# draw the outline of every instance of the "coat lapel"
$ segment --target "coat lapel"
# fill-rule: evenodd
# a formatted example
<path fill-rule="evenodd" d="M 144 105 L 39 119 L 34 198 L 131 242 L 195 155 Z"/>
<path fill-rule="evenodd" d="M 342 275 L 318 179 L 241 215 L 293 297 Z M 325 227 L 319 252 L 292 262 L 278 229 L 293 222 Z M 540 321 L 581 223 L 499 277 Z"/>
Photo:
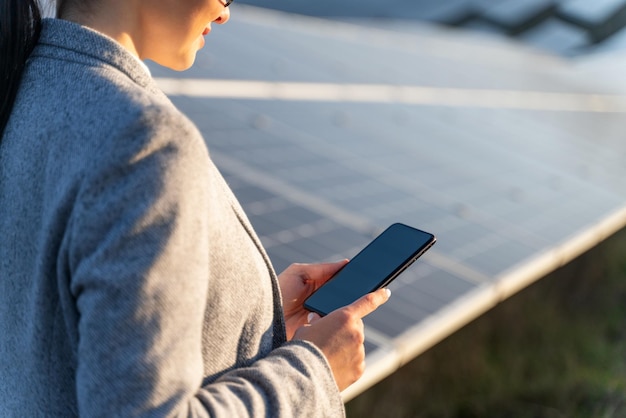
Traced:
<path fill-rule="evenodd" d="M 282 345 L 286 340 L 286 330 L 284 318 L 284 313 L 282 305 L 282 299 L 278 279 L 269 257 L 246 215 L 231 189 L 227 186 L 226 182 L 222 177 L 221 182 L 225 192 L 229 199 L 231 207 L 240 224 L 244 229 L 263 259 L 269 274 L 271 280 L 274 304 L 273 308 L 274 314 L 273 345 L 276 348 Z"/>

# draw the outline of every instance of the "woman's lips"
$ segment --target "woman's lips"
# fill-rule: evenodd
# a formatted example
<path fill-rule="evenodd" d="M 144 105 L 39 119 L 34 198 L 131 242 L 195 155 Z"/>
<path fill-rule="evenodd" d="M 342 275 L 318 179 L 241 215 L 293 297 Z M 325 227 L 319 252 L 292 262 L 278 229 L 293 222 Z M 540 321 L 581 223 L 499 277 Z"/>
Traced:
<path fill-rule="evenodd" d="M 207 26 L 202 33 L 203 36 L 205 36 L 209 34 L 211 30 L 211 28 Z"/>

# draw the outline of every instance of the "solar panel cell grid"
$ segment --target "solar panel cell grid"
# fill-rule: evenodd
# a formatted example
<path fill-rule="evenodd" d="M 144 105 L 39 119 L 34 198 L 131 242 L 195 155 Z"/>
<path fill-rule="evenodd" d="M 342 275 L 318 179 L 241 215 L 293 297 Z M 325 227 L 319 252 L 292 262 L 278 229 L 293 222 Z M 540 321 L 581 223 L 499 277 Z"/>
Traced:
<path fill-rule="evenodd" d="M 428 322 L 443 336 L 456 325 L 496 303 L 497 289 L 509 275 L 538 269 L 537 259 L 566 247 L 626 206 L 626 144 L 623 140 L 623 112 L 536 110 L 554 92 L 582 94 L 582 101 L 596 100 L 590 79 L 578 82 L 575 73 L 561 78 L 562 68 L 528 53 L 506 47 L 500 51 L 506 62 L 501 62 L 462 39 L 453 45 L 448 38 L 431 43 L 422 36 L 387 31 L 377 33 L 339 24 L 318 29 L 319 22 L 285 21 L 279 28 L 251 12 L 242 11 L 244 18 L 214 32 L 219 38 L 199 54 L 199 63 L 210 67 L 212 77 L 224 77 L 225 81 L 250 80 L 261 82 L 303 81 L 313 94 L 277 100 L 271 92 L 262 97 L 251 97 L 250 84 L 231 85 L 241 97 L 190 96 L 172 93 L 172 100 L 202 131 L 214 160 L 242 204 L 279 272 L 294 262 L 320 262 L 352 257 L 381 229 L 396 221 L 404 222 L 437 234 L 439 243 L 392 285 L 393 298 L 365 321 L 374 336 L 366 341 L 369 354 L 379 351 L 396 356 L 395 345 L 401 335 L 403 347 L 426 336 L 409 334 Z M 433 88 L 432 102 L 417 104 L 400 103 L 403 95 L 375 96 L 364 102 L 313 97 L 320 81 L 329 92 L 341 91 L 343 84 L 367 83 L 393 87 L 399 84 Z M 482 101 L 496 91 L 517 99 L 516 107 Z M 180 78 L 207 77 L 207 71 L 175 75 L 156 69 L 154 75 Z M 564 260 L 558 251 L 550 262 L 552 269 Z M 538 101 L 518 93 L 539 92 Z"/>

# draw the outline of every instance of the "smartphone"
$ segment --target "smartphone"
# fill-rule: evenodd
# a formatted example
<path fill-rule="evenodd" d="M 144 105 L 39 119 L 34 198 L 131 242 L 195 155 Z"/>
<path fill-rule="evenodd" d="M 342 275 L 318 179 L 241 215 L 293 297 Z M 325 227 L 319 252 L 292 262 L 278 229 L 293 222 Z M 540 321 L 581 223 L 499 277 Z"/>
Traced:
<path fill-rule="evenodd" d="M 434 235 L 400 223 L 395 223 L 386 229 L 361 251 L 326 283 L 304 301 L 304 307 L 323 316 L 337 309 L 350 304 L 366 294 L 386 286 L 400 274 L 435 243 L 436 239 Z"/>

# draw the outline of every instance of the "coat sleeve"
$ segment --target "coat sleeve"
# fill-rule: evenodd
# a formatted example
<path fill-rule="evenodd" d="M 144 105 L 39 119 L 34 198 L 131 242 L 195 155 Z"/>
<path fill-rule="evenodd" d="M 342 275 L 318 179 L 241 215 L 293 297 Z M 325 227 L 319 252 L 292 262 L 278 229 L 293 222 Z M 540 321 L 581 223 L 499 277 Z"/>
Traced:
<path fill-rule="evenodd" d="M 142 110 L 106 144 L 93 151 L 94 158 L 84 175 L 70 222 L 70 243 L 67 257 L 70 270 L 70 291 L 75 301 L 77 314 L 76 385 L 79 414 L 86 417 L 234 417 L 257 416 L 288 417 L 343 416 L 343 405 L 324 355 L 312 344 L 301 341 L 289 342 L 248 366 L 227 371 L 217 380 L 203 387 L 202 331 L 209 280 L 207 257 L 212 245 L 208 240 L 208 153 L 201 137 L 188 120 L 172 110 L 156 107 Z"/>

